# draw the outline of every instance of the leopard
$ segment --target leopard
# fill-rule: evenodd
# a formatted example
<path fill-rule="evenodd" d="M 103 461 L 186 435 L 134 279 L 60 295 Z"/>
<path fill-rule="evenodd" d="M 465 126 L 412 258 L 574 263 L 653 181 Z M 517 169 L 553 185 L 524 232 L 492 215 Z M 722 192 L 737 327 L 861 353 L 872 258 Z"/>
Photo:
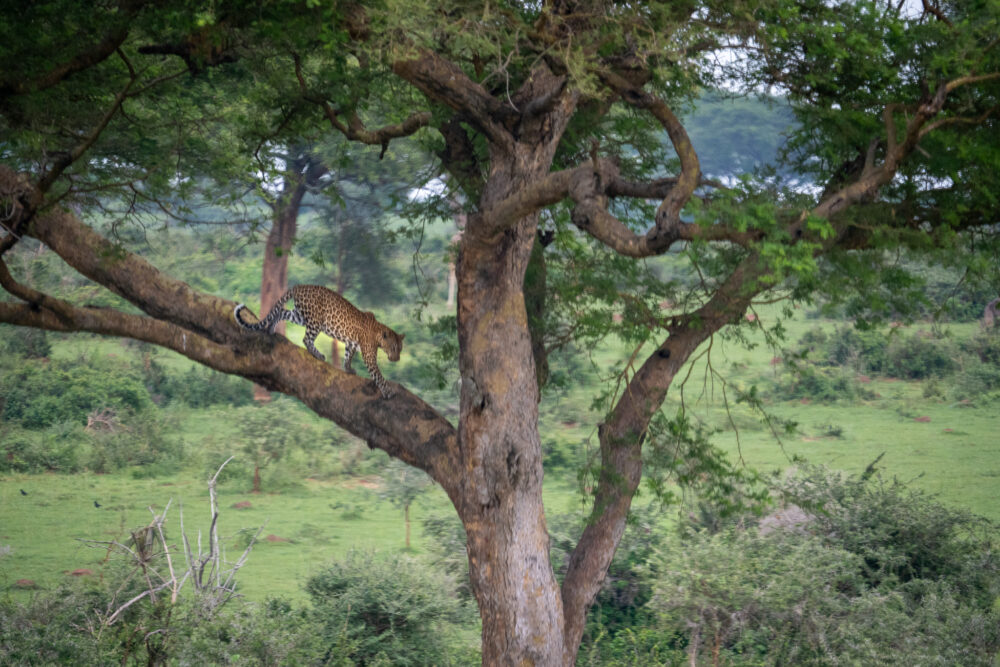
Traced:
<path fill-rule="evenodd" d="M 314 342 L 319 333 L 323 332 L 345 344 L 344 371 L 355 375 L 351 363 L 356 352 L 360 350 L 363 361 L 383 398 L 391 398 L 394 394 L 380 370 L 377 363 L 378 347 L 384 349 L 389 359 L 394 362 L 399 361 L 405 334 L 399 334 L 378 321 L 373 313 L 362 311 L 336 292 L 321 285 L 300 284 L 290 288 L 282 295 L 264 318 L 255 323 L 245 321 L 241 313 L 248 308 L 242 303 L 235 306 L 234 315 L 237 322 L 243 329 L 273 333 L 278 321 L 285 320 L 305 327 L 306 331 L 303 342 L 310 353 L 322 362 L 327 358 L 315 347 Z M 290 300 L 294 300 L 294 309 L 286 309 L 285 305 Z"/>

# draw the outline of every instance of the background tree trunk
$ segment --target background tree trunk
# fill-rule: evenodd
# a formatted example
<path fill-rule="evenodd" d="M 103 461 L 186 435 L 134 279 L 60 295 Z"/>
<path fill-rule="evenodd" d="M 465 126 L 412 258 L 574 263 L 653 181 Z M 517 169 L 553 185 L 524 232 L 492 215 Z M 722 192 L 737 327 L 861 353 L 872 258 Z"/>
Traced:
<path fill-rule="evenodd" d="M 309 188 L 327 171 L 325 166 L 310 155 L 306 154 L 289 160 L 281 193 L 273 206 L 274 214 L 271 229 L 266 240 L 262 265 L 261 290 L 261 318 L 267 313 L 288 288 L 288 260 L 297 230 L 297 222 L 303 199 Z M 263 402 L 270 401 L 270 394 L 264 387 L 254 384 L 254 399 Z M 275 326 L 275 333 L 285 335 L 286 323 L 281 319 Z"/>
<path fill-rule="evenodd" d="M 306 189 L 304 184 L 299 182 L 292 190 L 287 200 L 284 192 L 279 199 L 271 229 L 266 240 L 262 267 L 261 290 L 261 311 L 258 316 L 263 317 L 288 288 L 287 272 L 288 266 L 288 258 L 297 228 L 297 219 L 302 198 Z M 262 386 L 254 384 L 254 399 L 263 402 L 270 401 L 270 393 Z M 275 332 L 284 335 L 286 330 L 286 323 L 282 319 L 275 327 Z M 292 181 L 286 180 L 286 193 Z"/>

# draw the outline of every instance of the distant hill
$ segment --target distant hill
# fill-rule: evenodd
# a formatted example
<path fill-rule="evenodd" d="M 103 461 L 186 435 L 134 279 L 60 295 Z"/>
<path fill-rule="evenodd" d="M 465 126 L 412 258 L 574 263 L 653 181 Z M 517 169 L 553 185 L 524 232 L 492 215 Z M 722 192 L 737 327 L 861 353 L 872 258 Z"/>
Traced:
<path fill-rule="evenodd" d="M 684 115 L 683 121 L 700 160 L 702 172 L 710 177 L 722 179 L 753 171 L 766 165 L 775 165 L 778 150 L 785 140 L 785 135 L 795 124 L 795 119 L 786 102 L 780 98 L 733 98 L 722 92 L 710 91 L 698 101 L 694 110 Z M 794 176 L 789 170 L 778 169 L 783 176 Z"/>

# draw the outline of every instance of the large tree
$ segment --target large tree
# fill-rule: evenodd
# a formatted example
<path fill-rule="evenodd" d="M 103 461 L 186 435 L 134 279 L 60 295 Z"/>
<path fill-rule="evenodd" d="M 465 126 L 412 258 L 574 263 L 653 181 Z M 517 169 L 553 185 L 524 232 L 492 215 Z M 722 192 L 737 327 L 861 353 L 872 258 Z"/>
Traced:
<path fill-rule="evenodd" d="M 573 664 L 587 614 L 623 532 L 653 420 L 681 367 L 705 341 L 743 317 L 756 298 L 806 298 L 820 290 L 869 285 L 888 249 L 946 250 L 996 248 L 1000 86 L 997 2 L 718 2 L 636 3 L 599 0 L 524 2 L 217 2 L 193 12 L 185 2 L 5 2 L 0 30 L 2 254 L 27 237 L 44 243 L 82 274 L 123 298 L 122 308 L 96 308 L 40 292 L 0 264 L 0 283 L 14 300 L 0 302 L 0 321 L 23 326 L 131 337 L 165 346 L 201 363 L 291 395 L 373 446 L 425 471 L 446 491 L 465 527 L 472 587 L 483 619 L 483 661 L 488 664 Z M 254 95 L 244 102 L 308 105 L 346 139 L 384 148 L 393 139 L 419 132 L 433 145 L 446 181 L 469 212 L 457 259 L 457 325 L 462 398 L 457 426 L 402 386 L 386 401 L 370 382 L 319 362 L 283 338 L 242 333 L 232 319 L 232 302 L 191 289 L 97 231 L 102 209 L 135 214 L 186 187 L 186 174 L 225 170 L 217 155 L 245 114 L 232 105 L 246 89 L 267 84 L 282 95 Z M 538 413 L 545 337 L 584 335 L 594 314 L 584 308 L 598 292 L 621 299 L 627 323 L 653 343 L 622 362 L 624 384 L 611 399 L 599 429 L 600 465 L 591 515 L 573 551 L 561 586 L 549 562 Z M 785 95 L 801 123 L 787 148 L 789 162 L 810 174 L 810 186 L 795 191 L 749 177 L 727 185 L 706 179 L 677 110 L 708 85 Z M 640 272 L 644 259 L 680 250 L 690 260 L 692 279 L 661 285 Z M 548 260 L 558 263 L 562 299 L 545 287 Z M 574 268 L 580 280 L 578 310 L 566 299 Z M 672 294 L 673 311 L 650 307 Z M 591 263 L 614 272 L 592 277 Z"/>

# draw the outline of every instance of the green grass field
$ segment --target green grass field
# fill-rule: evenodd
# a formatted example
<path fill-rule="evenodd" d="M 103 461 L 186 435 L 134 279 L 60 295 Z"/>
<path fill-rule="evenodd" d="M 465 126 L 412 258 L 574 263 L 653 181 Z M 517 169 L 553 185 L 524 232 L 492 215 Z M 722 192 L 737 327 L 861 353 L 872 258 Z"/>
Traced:
<path fill-rule="evenodd" d="M 697 362 L 683 391 L 686 408 L 707 425 L 721 429 L 712 439 L 734 458 L 757 470 L 787 469 L 795 456 L 851 473 L 859 473 L 883 451 L 879 471 L 937 495 L 944 502 L 1000 521 L 1000 438 L 996 405 L 979 407 L 938 397 L 924 398 L 923 383 L 876 379 L 866 384 L 873 397 L 853 402 L 775 401 L 765 406 L 773 415 L 798 422 L 797 432 L 777 440 L 744 405 L 731 402 L 736 388 L 767 381 L 774 373 L 773 352 L 763 345 L 751 351 L 716 340 L 710 363 L 727 381 L 730 409 L 726 411 L 721 381 L 706 380 L 706 358 Z M 167 529 L 170 543 L 179 543 L 181 508 L 190 540 L 208 529 L 209 515 L 206 481 L 215 462 L 238 450 L 238 431 L 225 408 L 166 410 L 187 444 L 191 465 L 166 477 L 137 479 L 128 471 L 111 474 L 4 474 L 0 480 L 0 544 L 11 551 L 0 559 L 0 587 L 17 596 L 31 595 L 14 584 L 25 578 L 49 589 L 81 568 L 102 576 L 109 551 L 98 543 L 128 540 L 129 531 L 150 522 L 149 506 L 159 511 L 170 501 Z M 378 467 L 361 477 L 314 479 L 302 474 L 292 484 L 258 494 L 249 493 L 249 479 L 227 479 L 220 486 L 220 529 L 229 557 L 236 558 L 246 541 L 245 532 L 266 526 L 239 578 L 244 593 L 253 600 L 276 596 L 303 598 L 302 584 L 311 573 L 353 548 L 403 550 L 404 530 L 402 511 L 379 498 Z M 574 470 L 596 449 L 596 414 L 588 409 L 598 377 L 621 358 L 621 349 L 594 350 L 594 365 L 585 374 L 588 384 L 546 394 L 542 407 L 542 440 L 568 452 L 568 463 L 546 474 L 546 503 L 549 514 L 580 510 Z M 430 513 L 453 513 L 443 493 L 435 488 L 421 497 L 412 510 L 414 552 L 427 550 L 419 519 Z M 132 354 L 116 340 L 86 339 L 58 345 L 52 356 Z M 788 339 L 793 342 L 817 320 L 790 322 Z M 183 372 L 189 361 L 161 352 L 161 362 Z M 680 386 L 673 387 L 668 398 L 667 413 L 679 407 Z M 438 409 L 448 410 L 448 393 L 434 394 Z M 417 346 L 408 362 L 413 364 L 423 351 Z M 956 327 L 957 335 L 968 335 L 971 327 Z M 249 509 L 232 507 L 249 501 Z M 303 419 L 317 419 L 302 410 Z"/>

